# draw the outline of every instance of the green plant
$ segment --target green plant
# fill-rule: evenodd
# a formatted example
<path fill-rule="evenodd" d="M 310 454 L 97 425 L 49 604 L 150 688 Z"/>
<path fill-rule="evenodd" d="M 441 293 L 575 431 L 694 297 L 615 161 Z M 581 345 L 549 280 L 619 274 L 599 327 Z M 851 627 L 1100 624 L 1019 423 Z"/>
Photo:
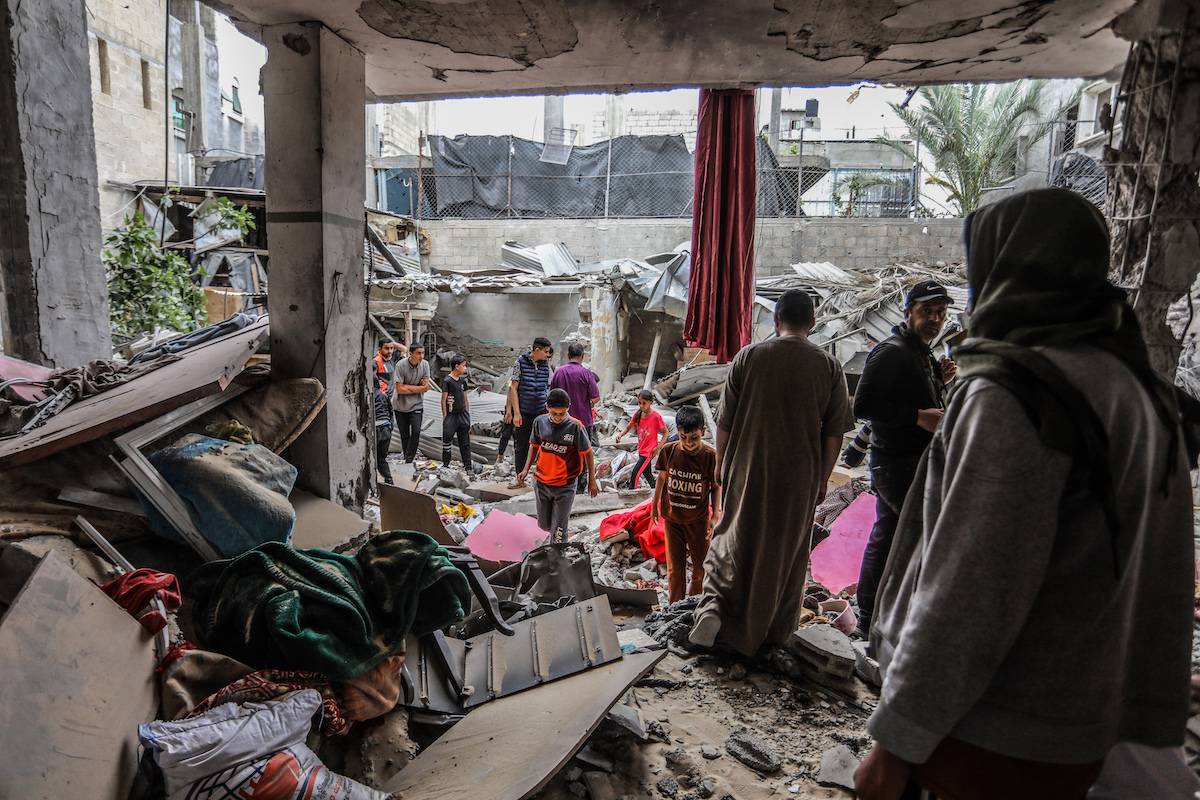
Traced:
<path fill-rule="evenodd" d="M 205 296 L 202 290 L 192 279 L 189 263 L 177 253 L 158 247 L 158 233 L 139 215 L 126 217 L 125 224 L 107 237 L 102 259 L 107 273 L 111 324 L 114 335 L 127 339 L 160 327 L 181 331 L 194 330 L 206 320 Z"/>
<path fill-rule="evenodd" d="M 240 237 L 244 238 L 249 232 L 256 229 L 256 223 L 253 215 L 245 205 L 237 206 L 226 197 L 219 197 L 212 203 L 212 209 L 219 218 L 219 228 L 237 230 Z"/>
<path fill-rule="evenodd" d="M 866 199 L 862 196 L 871 188 L 884 187 L 899 190 L 907 194 L 911 192 L 910 178 L 874 172 L 853 172 L 839 177 L 833 187 L 831 196 L 835 206 L 842 206 L 843 192 L 846 192 L 846 202 L 841 215 L 848 218 L 854 216 L 856 203 Z"/>
<path fill-rule="evenodd" d="M 1048 83 L 1044 80 L 1024 80 L 1005 84 L 953 84 L 921 87 L 917 95 L 919 101 L 907 107 L 892 102 L 892 109 L 908 129 L 908 137 L 919 144 L 921 151 L 932 161 L 932 169 L 924 183 L 943 188 L 948 194 L 952 212 L 962 216 L 978 208 L 986 187 L 995 186 L 1014 176 L 1022 141 L 1037 142 L 1044 138 L 1075 98 L 1071 96 L 1056 107 L 1050 107 L 1047 96 Z M 882 142 L 915 161 L 918 155 L 910 142 L 881 138 Z"/>

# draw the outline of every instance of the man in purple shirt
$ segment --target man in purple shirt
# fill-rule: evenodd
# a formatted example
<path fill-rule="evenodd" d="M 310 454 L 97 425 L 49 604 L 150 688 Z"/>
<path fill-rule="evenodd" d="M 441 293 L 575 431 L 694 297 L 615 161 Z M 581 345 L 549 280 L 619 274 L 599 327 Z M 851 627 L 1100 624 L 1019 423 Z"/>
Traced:
<path fill-rule="evenodd" d="M 567 346 L 568 363 L 560 367 L 554 374 L 549 385 L 549 389 L 563 389 L 570 399 L 568 414 L 580 422 L 586 430 L 589 442 L 595 442 L 594 417 L 593 406 L 599 401 L 600 395 L 596 375 L 589 369 L 583 365 L 584 347 L 576 342 Z"/>

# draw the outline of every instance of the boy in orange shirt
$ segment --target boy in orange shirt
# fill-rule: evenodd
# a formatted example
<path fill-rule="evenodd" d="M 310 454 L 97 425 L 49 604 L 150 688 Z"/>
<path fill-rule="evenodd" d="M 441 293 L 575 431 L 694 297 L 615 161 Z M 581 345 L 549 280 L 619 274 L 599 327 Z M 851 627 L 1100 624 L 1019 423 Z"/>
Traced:
<path fill-rule="evenodd" d="M 703 564 L 707 553 L 710 533 L 710 514 L 713 521 L 720 514 L 720 488 L 717 481 L 716 450 L 702 441 L 704 421 L 700 410 L 686 406 L 677 413 L 676 422 L 679 432 L 679 441 L 666 444 L 659 453 L 657 465 L 659 476 L 651 512 L 653 520 L 664 519 L 666 532 L 668 591 L 671 604 L 685 598 L 687 558 L 691 558 L 693 570 L 687 594 L 692 595 L 701 593 L 704 574 Z"/>
<path fill-rule="evenodd" d="M 570 398 L 563 389 L 554 389 L 549 392 L 547 400 L 547 413 L 539 416 L 533 422 L 528 458 L 518 480 L 523 483 L 530 469 L 534 469 L 536 502 L 539 527 L 552 535 L 554 541 L 563 541 L 569 526 L 570 511 L 574 501 L 578 479 L 586 466 L 589 494 L 594 498 L 598 493 L 593 452 L 583 425 L 568 414 Z"/>

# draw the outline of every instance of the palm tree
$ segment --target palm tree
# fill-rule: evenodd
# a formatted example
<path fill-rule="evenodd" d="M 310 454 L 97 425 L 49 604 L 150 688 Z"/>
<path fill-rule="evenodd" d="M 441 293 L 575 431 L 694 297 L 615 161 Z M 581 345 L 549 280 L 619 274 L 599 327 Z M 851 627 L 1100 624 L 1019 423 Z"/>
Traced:
<path fill-rule="evenodd" d="M 921 87 L 917 92 L 921 102 L 907 107 L 892 102 L 891 107 L 908 129 L 908 135 L 932 161 L 933 167 L 925 182 L 947 190 L 953 211 L 964 216 L 979 207 L 984 189 L 1014 177 L 1021 142 L 1041 141 L 1074 101 L 1073 97 L 1052 108 L 1048 108 L 1047 80 L 1024 80 L 1003 84 L 953 84 Z M 910 142 L 883 139 L 889 146 L 916 162 L 918 156 Z"/>
<path fill-rule="evenodd" d="M 868 199 L 871 189 L 883 188 L 889 191 L 885 194 L 879 194 L 874 201 L 877 207 L 874 214 L 866 213 L 861 216 L 884 216 L 883 206 L 895 206 L 899 204 L 895 197 L 904 197 L 903 205 L 907 208 L 912 202 L 912 188 L 911 173 L 901 177 L 888 173 L 858 171 L 840 176 L 835 183 L 832 192 L 832 198 L 835 206 L 842 206 L 842 216 L 854 217 L 859 203 L 873 202 Z M 845 193 L 845 203 L 843 207 L 843 193 Z"/>

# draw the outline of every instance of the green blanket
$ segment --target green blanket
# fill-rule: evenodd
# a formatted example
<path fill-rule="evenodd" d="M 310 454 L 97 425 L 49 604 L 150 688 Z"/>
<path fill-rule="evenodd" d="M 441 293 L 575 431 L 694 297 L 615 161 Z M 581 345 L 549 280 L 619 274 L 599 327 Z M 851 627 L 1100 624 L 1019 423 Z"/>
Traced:
<path fill-rule="evenodd" d="M 269 542 L 234 558 L 207 563 L 191 575 L 185 584 L 185 593 L 193 602 L 194 633 L 203 647 L 237 659 L 253 667 L 322 672 L 336 682 L 353 679 L 387 657 L 403 651 L 405 637 L 410 631 L 421 636 L 462 619 L 470 606 L 470 593 L 465 575 L 450 563 L 445 550 L 426 534 L 409 531 L 391 531 L 375 536 L 354 555 L 342 555 L 319 549 L 297 550 L 283 543 Z"/>

